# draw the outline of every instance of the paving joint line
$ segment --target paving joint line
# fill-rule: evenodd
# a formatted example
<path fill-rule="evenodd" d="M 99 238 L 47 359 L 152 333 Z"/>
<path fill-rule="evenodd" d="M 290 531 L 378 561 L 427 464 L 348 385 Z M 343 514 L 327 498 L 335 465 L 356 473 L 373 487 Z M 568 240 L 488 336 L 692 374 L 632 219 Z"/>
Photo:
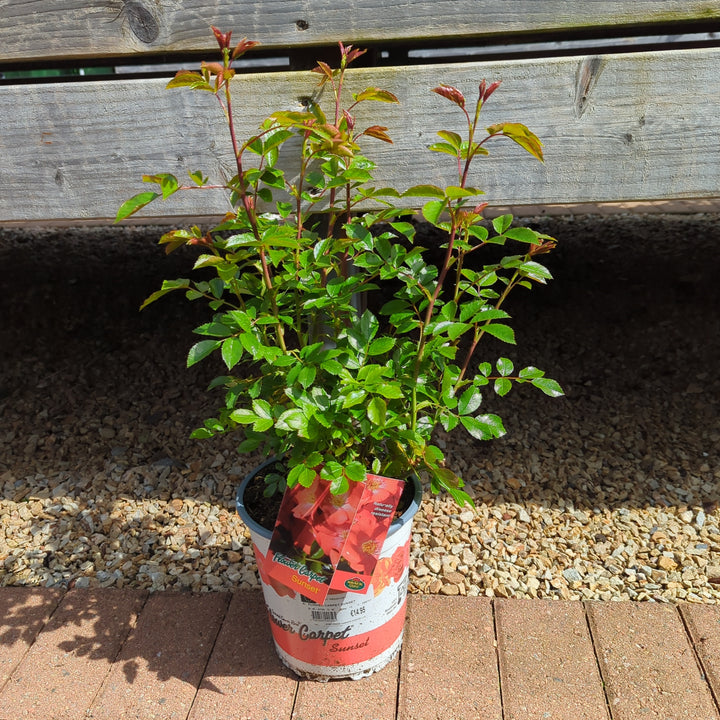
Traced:
<path fill-rule="evenodd" d="M 607 692 L 607 687 L 605 679 L 602 672 L 602 666 L 596 645 L 589 614 L 589 601 L 583 601 L 582 603 L 585 620 L 589 635 L 599 677 L 602 689 L 608 719 L 613 720 L 613 715 Z"/>
<path fill-rule="evenodd" d="M 189 720 L 193 710 L 200 688 L 202 685 L 217 642 L 227 618 L 230 605 L 234 597 L 234 592 L 226 593 L 226 599 L 223 617 L 219 623 L 217 632 L 213 639 L 212 646 L 209 652 L 192 699 L 190 703 L 186 714 L 184 720 Z"/>
<path fill-rule="evenodd" d="M 686 634 L 690 647 L 703 680 L 708 688 L 719 715 L 720 715 L 720 699 L 714 690 L 713 685 L 709 680 L 709 676 L 704 663 L 697 651 L 694 638 L 686 617 L 680 605 L 676 605 L 675 609 L 679 617 Z M 698 638 L 698 642 L 702 642 L 703 638 Z"/>
<path fill-rule="evenodd" d="M 501 720 L 506 720 L 505 713 L 504 691 L 503 686 L 501 673 L 500 646 L 497 624 L 496 609 L 495 605 L 496 601 L 496 597 L 493 597 L 490 602 L 493 627 L 495 657 L 497 672 L 498 694 L 500 702 L 500 712 Z"/>

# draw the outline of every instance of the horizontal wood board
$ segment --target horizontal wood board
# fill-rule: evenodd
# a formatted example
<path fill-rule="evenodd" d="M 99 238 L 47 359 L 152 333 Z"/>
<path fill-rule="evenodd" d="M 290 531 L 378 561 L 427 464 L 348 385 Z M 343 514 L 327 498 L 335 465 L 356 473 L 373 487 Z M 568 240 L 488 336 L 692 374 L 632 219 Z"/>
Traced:
<path fill-rule="evenodd" d="M 209 29 L 211 24 L 261 42 L 268 48 L 335 44 L 339 39 L 348 42 L 381 43 L 396 40 L 498 39 L 533 32 L 595 30 L 641 27 L 656 23 L 677 28 L 690 21 L 720 21 L 720 1 L 653 0 L 573 2 L 562 0 L 519 0 L 500 2 L 488 0 L 406 0 L 390 3 L 379 0 L 355 0 L 351 3 L 340 3 L 335 0 L 217 0 L 200 4 L 192 0 L 108 0 L 91 3 L 79 0 L 0 0 L 0 63 L 10 61 L 113 57 L 212 50 L 216 47 Z"/>
<path fill-rule="evenodd" d="M 720 117 L 716 111 L 720 103 L 720 49 L 628 54 L 548 60 L 454 64 L 408 68 L 359 69 L 350 73 L 351 90 L 376 85 L 397 93 L 402 105 L 364 104 L 376 114 L 359 118 L 359 123 L 387 125 L 395 145 L 367 139 L 366 154 L 378 163 L 375 186 L 396 185 L 400 190 L 417 183 L 456 184 L 452 158 L 427 151 L 438 129 L 462 130 L 462 117 L 457 107 L 430 91 L 440 82 L 454 84 L 472 97 L 481 78 L 504 81 L 484 110 L 485 125 L 505 120 L 526 123 L 545 143 L 546 163 L 540 164 L 507 139 L 496 140 L 489 148 L 492 155 L 479 161 L 471 182 L 485 189 L 492 205 L 512 205 L 720 197 Z M 3 191 L 0 195 L 0 221 L 113 218 L 121 201 L 150 187 L 140 182 L 142 173 L 172 172 L 184 178 L 187 170 L 203 169 L 213 180 L 235 172 L 221 113 L 211 93 L 164 89 L 165 80 L 126 80 L 107 84 L 89 83 L 0 87 L 0 155 L 3 159 Z M 256 129 L 260 121 L 274 110 L 299 107 L 298 99 L 312 92 L 315 76 L 305 72 L 239 76 L 236 80 L 239 133 L 242 138 Z M 186 193 L 149 206 L 146 216 L 217 215 L 229 209 L 221 191 Z"/>

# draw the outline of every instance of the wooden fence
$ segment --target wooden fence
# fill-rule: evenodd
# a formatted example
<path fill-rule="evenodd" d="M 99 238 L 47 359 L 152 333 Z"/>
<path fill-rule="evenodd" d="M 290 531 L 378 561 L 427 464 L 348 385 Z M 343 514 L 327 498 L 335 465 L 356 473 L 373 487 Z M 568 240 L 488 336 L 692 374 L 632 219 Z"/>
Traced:
<path fill-rule="evenodd" d="M 558 0 L 405 0 L 397 3 L 359 0 L 349 3 L 288 0 L 217 0 L 205 3 L 187 0 L 108 0 L 104 2 L 0 0 L 0 72 L 10 77 L 0 83 L 0 223 L 112 220 L 121 201 L 146 188 L 139 179 L 144 172 L 171 172 L 183 177 L 188 169 L 202 169 L 212 177 L 231 177 L 233 165 L 221 112 L 211 94 L 163 89 L 175 70 L 218 56 L 211 24 L 263 43 L 257 58 L 269 64 L 263 73 L 252 67 L 236 78 L 239 133 L 250 133 L 273 110 L 296 107 L 314 88 L 313 75 L 293 69 L 316 57 L 326 57 L 339 40 L 370 48 L 374 66 L 352 70 L 351 82 L 357 89 L 376 84 L 397 94 L 401 105 L 374 105 L 374 121 L 387 126 L 395 143 L 366 145 L 369 155 L 378 162 L 377 185 L 452 182 L 452 163 L 427 150 L 439 128 L 460 128 L 457 108 L 430 92 L 439 82 L 453 84 L 471 96 L 482 78 L 504 82 L 487 107 L 486 124 L 507 120 L 526 123 L 544 141 L 546 161 L 541 165 L 509 143 L 496 143 L 489 158 L 478 164 L 474 183 L 484 188 L 492 205 L 514 205 L 720 197 L 720 43 L 712 34 L 720 30 L 720 2 L 562 2 Z M 146 209 L 165 216 L 221 214 L 229 207 L 223 194 L 192 193 Z M 54 67 L 130 66 L 144 63 L 144 74 L 78 75 L 58 82 L 36 77 L 18 81 L 13 71 Z M 159 75 L 145 72 L 152 63 L 161 63 Z M 670 41 L 681 33 L 688 43 Z"/>

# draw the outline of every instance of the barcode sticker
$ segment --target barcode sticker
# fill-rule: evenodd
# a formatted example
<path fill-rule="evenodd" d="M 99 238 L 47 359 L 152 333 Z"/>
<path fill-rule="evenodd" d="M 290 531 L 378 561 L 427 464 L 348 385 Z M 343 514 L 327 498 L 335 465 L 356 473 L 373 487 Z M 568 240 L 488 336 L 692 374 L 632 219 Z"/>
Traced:
<path fill-rule="evenodd" d="M 335 621 L 337 618 L 337 614 L 335 611 L 324 609 L 314 609 L 311 611 L 312 619 L 314 620 L 331 621 Z"/>

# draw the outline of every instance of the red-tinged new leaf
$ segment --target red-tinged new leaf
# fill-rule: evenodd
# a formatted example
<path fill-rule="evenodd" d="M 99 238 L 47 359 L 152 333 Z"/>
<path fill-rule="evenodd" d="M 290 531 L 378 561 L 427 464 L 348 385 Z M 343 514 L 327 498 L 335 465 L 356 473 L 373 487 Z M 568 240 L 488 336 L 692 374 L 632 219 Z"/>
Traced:
<path fill-rule="evenodd" d="M 232 31 L 225 33 L 221 32 L 217 27 L 211 25 L 211 28 L 217 41 L 220 48 L 221 49 L 229 48 L 231 39 Z"/>
<path fill-rule="evenodd" d="M 208 71 L 211 75 L 222 75 L 224 72 L 224 67 L 222 63 L 216 62 L 206 62 L 204 60 L 201 64 L 201 68 Z"/>
<path fill-rule="evenodd" d="M 385 131 L 389 128 L 381 126 L 371 126 L 364 130 L 363 135 L 375 138 L 382 141 L 392 144 L 393 142 L 389 135 Z"/>
<path fill-rule="evenodd" d="M 328 80 L 332 80 L 334 75 L 331 67 L 326 63 L 322 61 L 318 61 L 317 66 L 311 71 L 322 75 Z"/>
<path fill-rule="evenodd" d="M 368 50 L 356 48 L 354 49 L 352 45 L 344 46 L 343 42 L 339 42 L 339 46 L 344 66 L 351 63 L 359 57 L 365 54 Z"/>
<path fill-rule="evenodd" d="M 488 86 L 484 88 L 485 80 L 483 80 L 481 86 L 480 96 L 483 102 L 487 101 L 488 99 L 493 93 L 500 85 L 502 81 L 496 81 L 492 83 Z"/>
<path fill-rule="evenodd" d="M 433 89 L 434 92 L 449 100 L 464 109 L 466 102 L 465 98 L 462 92 L 453 86 L 441 85 Z"/>
<path fill-rule="evenodd" d="M 139 193 L 123 203 L 119 209 L 116 216 L 115 223 L 119 222 L 135 213 L 160 196 L 160 193 L 149 191 L 147 192 Z"/>
<path fill-rule="evenodd" d="M 257 46 L 261 43 L 257 41 L 250 41 L 246 39 L 248 38 L 243 38 L 235 47 L 232 53 L 232 59 L 236 59 Z"/>

